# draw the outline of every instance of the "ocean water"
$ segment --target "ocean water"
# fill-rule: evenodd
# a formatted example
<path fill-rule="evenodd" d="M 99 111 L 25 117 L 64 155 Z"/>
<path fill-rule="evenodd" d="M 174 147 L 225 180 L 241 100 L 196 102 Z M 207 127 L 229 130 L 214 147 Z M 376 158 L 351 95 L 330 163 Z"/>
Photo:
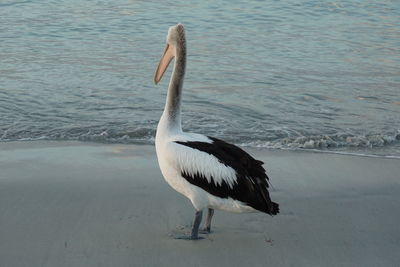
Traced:
<path fill-rule="evenodd" d="M 112 143 L 154 143 L 155 130 L 164 105 L 170 70 L 156 87 L 151 80 L 162 52 L 168 27 L 179 22 L 185 24 L 188 48 L 187 71 L 184 85 L 183 118 L 183 129 L 217 137 L 242 146 L 287 149 L 299 149 L 400 157 L 400 1 L 308 1 L 304 0 L 284 1 L 145 1 L 125 0 L 103 1 L 71 0 L 1 0 L 0 5 L 0 141 L 31 140 L 75 140 Z"/>

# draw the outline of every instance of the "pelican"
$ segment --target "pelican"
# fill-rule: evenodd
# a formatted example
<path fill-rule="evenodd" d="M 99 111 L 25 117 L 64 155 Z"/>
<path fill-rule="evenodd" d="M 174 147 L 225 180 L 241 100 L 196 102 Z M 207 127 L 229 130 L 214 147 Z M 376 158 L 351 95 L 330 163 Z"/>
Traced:
<path fill-rule="evenodd" d="M 159 82 L 172 59 L 175 58 L 172 75 L 169 83 L 165 107 L 157 128 L 155 144 L 159 166 L 166 181 L 171 187 L 188 198 L 196 211 L 190 236 L 180 237 L 193 240 L 199 239 L 199 227 L 201 223 L 203 211 L 208 210 L 204 229 L 205 234 L 210 233 L 212 217 L 215 209 L 233 212 L 263 212 L 272 215 L 279 213 L 279 203 L 272 202 L 268 190 L 269 179 L 263 166 L 263 162 L 255 159 L 240 148 L 216 138 L 194 133 L 189 133 L 182 131 L 181 122 L 181 112 L 182 90 L 186 64 L 186 44 L 184 27 L 181 23 L 169 28 L 166 40 L 166 44 L 161 59 L 155 72 L 154 79 L 155 85 Z"/>

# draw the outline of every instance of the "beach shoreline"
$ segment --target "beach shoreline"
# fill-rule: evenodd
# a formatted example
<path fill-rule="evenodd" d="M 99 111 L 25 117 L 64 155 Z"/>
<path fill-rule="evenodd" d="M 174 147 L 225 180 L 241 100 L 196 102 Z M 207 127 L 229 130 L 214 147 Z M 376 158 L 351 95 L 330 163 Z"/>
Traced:
<path fill-rule="evenodd" d="M 244 148 L 257 158 L 263 161 L 275 190 L 271 190 L 272 199 L 281 204 L 281 214 L 271 217 L 260 213 L 248 214 L 235 214 L 217 211 L 213 223 L 213 232 L 200 241 L 175 240 L 172 235 L 189 231 L 194 211 L 189 200 L 177 193 L 166 184 L 158 168 L 154 147 L 145 145 L 99 144 L 94 143 L 46 141 L 0 142 L 0 266 L 248 266 L 394 266 L 399 262 L 400 232 L 398 228 L 400 200 L 399 159 L 362 157 L 349 155 Z"/>

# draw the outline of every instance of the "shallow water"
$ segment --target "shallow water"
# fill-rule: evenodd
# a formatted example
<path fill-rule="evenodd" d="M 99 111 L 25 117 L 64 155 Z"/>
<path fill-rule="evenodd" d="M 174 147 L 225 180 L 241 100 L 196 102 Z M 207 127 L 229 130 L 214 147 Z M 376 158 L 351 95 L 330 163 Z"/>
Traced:
<path fill-rule="evenodd" d="M 168 27 L 178 22 L 185 24 L 188 47 L 188 63 L 184 90 L 183 125 L 184 129 L 218 137 L 240 145 L 289 149 L 314 149 L 369 154 L 400 156 L 400 1 L 289 1 L 206 1 L 190 3 L 186 1 L 64 1 L 0 1 L 0 141 L 47 139 L 126 143 L 150 143 L 154 141 L 155 130 L 164 105 L 170 70 L 157 87 L 151 81 L 163 48 Z"/>

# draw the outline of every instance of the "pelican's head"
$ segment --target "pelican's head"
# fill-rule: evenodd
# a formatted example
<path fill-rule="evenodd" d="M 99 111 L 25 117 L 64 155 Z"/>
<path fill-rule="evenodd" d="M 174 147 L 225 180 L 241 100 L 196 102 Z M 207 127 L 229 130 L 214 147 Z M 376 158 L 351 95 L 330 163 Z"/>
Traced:
<path fill-rule="evenodd" d="M 166 38 L 166 43 L 170 45 L 171 46 L 176 46 L 174 47 L 181 46 L 185 41 L 185 36 L 184 27 L 182 24 L 178 24 L 174 26 L 172 26 L 170 27 Z"/>
<path fill-rule="evenodd" d="M 181 48 L 185 47 L 185 37 L 184 26 L 181 24 L 177 24 L 177 25 L 170 27 L 166 38 L 166 45 L 164 49 L 163 54 L 156 70 L 154 77 L 154 83 L 156 84 L 160 81 L 170 62 L 175 57 L 177 52 L 177 48 Z"/>

